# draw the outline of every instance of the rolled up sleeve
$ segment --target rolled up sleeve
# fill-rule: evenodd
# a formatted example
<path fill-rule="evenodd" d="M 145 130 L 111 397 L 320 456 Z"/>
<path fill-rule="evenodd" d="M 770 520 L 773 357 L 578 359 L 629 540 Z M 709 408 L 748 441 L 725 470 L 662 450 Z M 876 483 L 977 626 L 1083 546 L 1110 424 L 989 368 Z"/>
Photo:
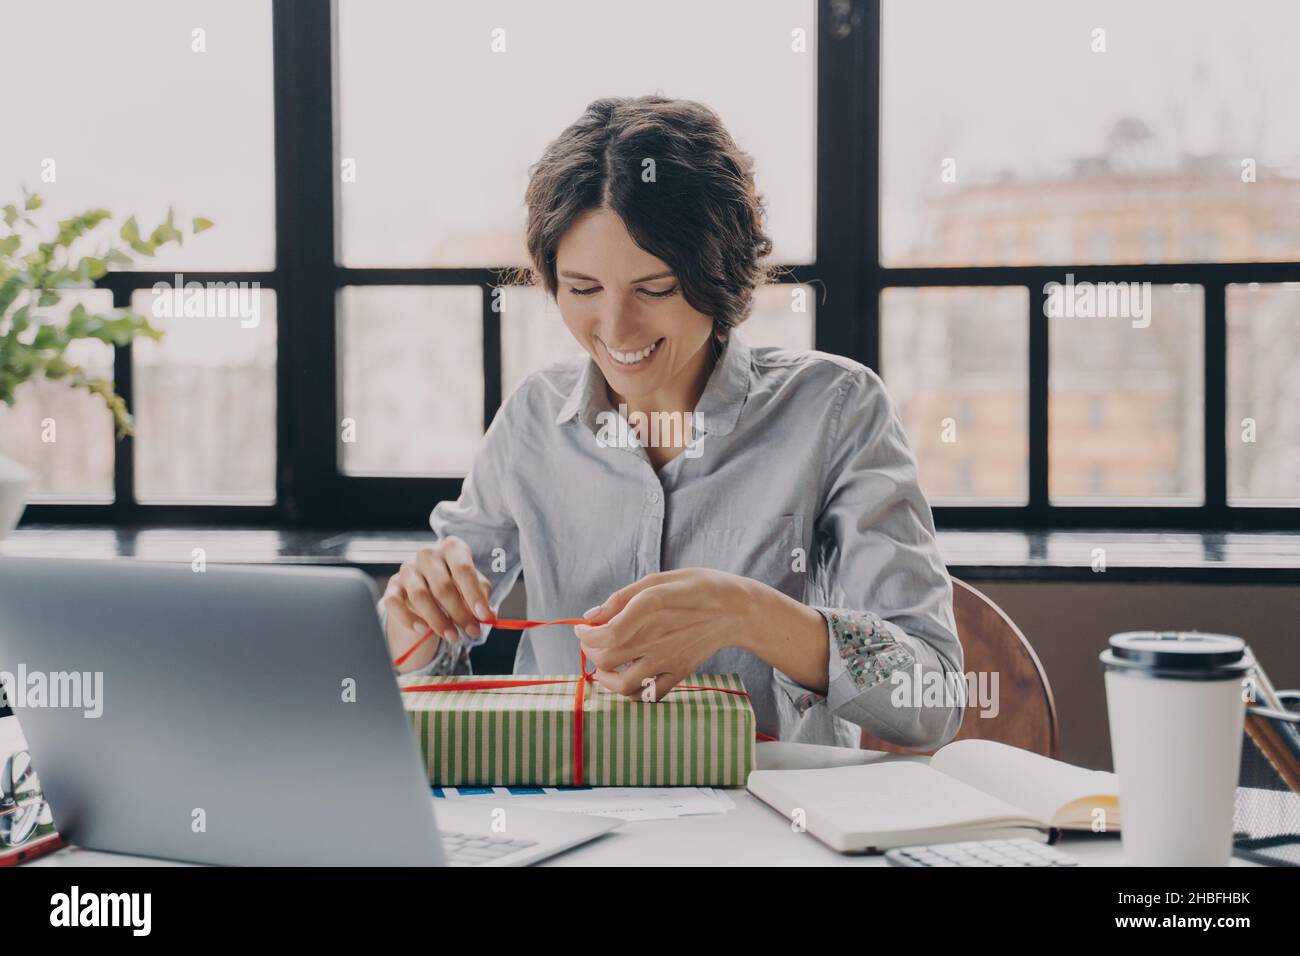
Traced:
<path fill-rule="evenodd" d="M 825 694 L 815 693 L 778 673 L 800 715 L 819 705 L 880 739 L 908 748 L 933 749 L 953 739 L 961 725 L 965 704 L 963 657 L 953 618 L 951 582 L 938 550 L 931 511 L 918 484 L 916 463 L 897 412 L 880 379 L 868 369 L 846 379 L 834 409 L 822 510 L 817 518 L 815 549 L 820 561 L 814 587 L 818 600 L 813 604 L 826 620 L 830 662 Z"/>

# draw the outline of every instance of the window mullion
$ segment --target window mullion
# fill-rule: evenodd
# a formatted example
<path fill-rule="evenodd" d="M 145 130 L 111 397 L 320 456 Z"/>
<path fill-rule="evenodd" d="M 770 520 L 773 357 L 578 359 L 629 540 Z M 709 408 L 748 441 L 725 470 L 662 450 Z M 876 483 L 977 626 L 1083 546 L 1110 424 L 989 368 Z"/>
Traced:
<path fill-rule="evenodd" d="M 1206 518 L 1211 522 L 1227 518 L 1227 359 L 1226 284 L 1221 280 L 1210 280 L 1203 283 L 1204 293 L 1204 477 Z"/>

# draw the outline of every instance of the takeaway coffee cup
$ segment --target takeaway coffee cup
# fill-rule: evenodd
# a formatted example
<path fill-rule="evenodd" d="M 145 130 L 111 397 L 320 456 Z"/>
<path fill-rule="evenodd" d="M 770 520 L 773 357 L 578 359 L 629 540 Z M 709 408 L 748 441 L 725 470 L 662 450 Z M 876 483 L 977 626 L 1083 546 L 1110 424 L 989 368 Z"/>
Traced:
<path fill-rule="evenodd" d="M 1116 634 L 1109 639 L 1109 648 L 1100 655 L 1104 671 L 1113 761 L 1118 778 L 1121 835 L 1126 864 L 1133 866 L 1225 866 L 1232 852 L 1234 794 L 1238 777 L 1246 702 L 1243 681 L 1254 669 L 1254 659 L 1243 639 L 1212 633 L 1139 631 Z"/>

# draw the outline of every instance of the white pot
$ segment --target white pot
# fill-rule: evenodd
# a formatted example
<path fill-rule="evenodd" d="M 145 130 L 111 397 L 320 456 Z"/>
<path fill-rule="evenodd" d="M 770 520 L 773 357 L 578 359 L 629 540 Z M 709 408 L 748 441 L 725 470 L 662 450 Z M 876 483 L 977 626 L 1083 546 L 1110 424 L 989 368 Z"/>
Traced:
<path fill-rule="evenodd" d="M 25 508 L 27 492 L 32 480 L 32 474 L 17 462 L 0 452 L 0 539 L 4 538 L 16 525 Z"/>

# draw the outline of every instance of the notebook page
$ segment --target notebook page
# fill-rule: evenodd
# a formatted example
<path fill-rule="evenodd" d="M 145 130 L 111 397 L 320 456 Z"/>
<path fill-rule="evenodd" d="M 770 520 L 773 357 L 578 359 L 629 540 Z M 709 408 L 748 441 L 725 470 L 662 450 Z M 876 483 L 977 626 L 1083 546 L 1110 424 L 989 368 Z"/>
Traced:
<path fill-rule="evenodd" d="M 1117 824 L 1118 806 L 1117 779 L 1114 774 L 1082 768 L 997 742 L 969 739 L 948 744 L 932 757 L 930 767 L 963 781 L 980 790 L 1021 808 L 1034 817 L 1059 825 L 1067 823 L 1087 823 L 1092 807 L 1106 808 L 1110 824 Z"/>
<path fill-rule="evenodd" d="M 797 808 L 805 812 L 809 829 L 820 837 L 822 828 L 832 834 L 885 835 L 911 831 L 951 829 L 981 823 L 1047 824 L 1032 820 L 1017 807 L 919 763 L 903 761 L 825 769 L 782 771 L 755 771 L 749 776 L 749 790 L 788 816 Z"/>

